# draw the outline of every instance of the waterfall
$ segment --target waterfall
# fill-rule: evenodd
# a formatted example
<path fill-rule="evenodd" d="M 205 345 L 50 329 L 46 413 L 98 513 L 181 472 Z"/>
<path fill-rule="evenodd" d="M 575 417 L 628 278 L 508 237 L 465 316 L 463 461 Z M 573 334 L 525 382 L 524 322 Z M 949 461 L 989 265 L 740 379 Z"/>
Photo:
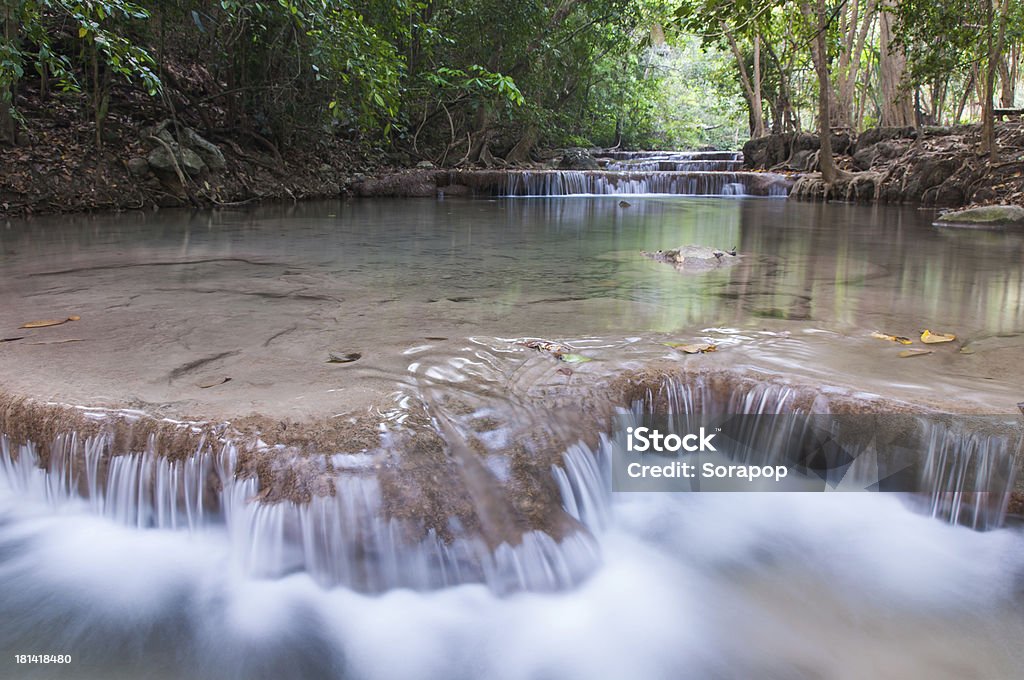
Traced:
<path fill-rule="evenodd" d="M 742 154 L 737 152 L 602 152 L 597 159 L 601 170 L 560 170 L 550 169 L 528 170 L 454 170 L 438 180 L 439 190 L 444 193 L 451 187 L 480 196 L 501 197 L 518 197 L 629 195 L 659 194 L 687 196 L 736 196 L 787 197 L 793 182 L 789 176 L 777 173 L 743 172 Z"/>
<path fill-rule="evenodd" d="M 782 463 L 813 468 L 816 461 L 828 469 L 827 480 L 838 489 L 904 491 L 913 495 L 912 504 L 935 518 L 981 530 L 1001 527 L 1014 486 L 1024 436 L 1018 416 L 961 416 L 923 411 L 899 413 L 887 402 L 872 403 L 810 388 L 798 388 L 766 381 L 736 380 L 721 376 L 696 375 L 683 378 L 665 377 L 660 382 L 640 388 L 632 395 L 631 407 L 623 424 L 648 424 L 654 416 L 667 417 L 675 432 L 689 431 L 709 417 L 724 425 L 723 429 L 736 445 L 731 457 L 738 462 L 764 465 Z M 809 460 L 808 455 L 833 456 L 830 462 Z"/>
<path fill-rule="evenodd" d="M 49 448 L 49 463 L 43 462 L 35 443 L 15 445 L 7 436 L 0 436 L 0 480 L 15 492 L 59 505 L 85 500 L 93 511 L 121 524 L 139 529 L 224 531 L 238 566 L 254 577 L 275 578 L 303 570 L 324 587 L 343 585 L 366 592 L 383 592 L 394 588 L 433 589 L 467 583 L 485 583 L 496 592 L 561 590 L 576 584 L 590 572 L 599 559 L 595 542 L 584 530 L 557 540 L 541 531 L 526 531 L 514 545 L 506 542 L 492 547 L 473 534 L 453 527 L 454 538 L 446 540 L 430 529 L 425 534 L 412 522 L 386 517 L 379 481 L 373 474 L 376 458 L 358 459 L 362 466 L 353 466 L 347 455 L 334 456 L 343 472 L 332 476 L 333 495 L 314 496 L 307 502 L 263 502 L 258 479 L 236 475 L 239 453 L 236 443 L 221 444 L 216 450 L 204 441 L 193 454 L 176 461 L 163 456 L 151 436 L 146 450 L 112 455 L 114 436 L 108 433 L 82 439 L 74 434 L 58 436 Z M 592 466 L 578 452 L 574 466 Z"/>
<path fill-rule="evenodd" d="M 266 500 L 269 489 L 239 463 L 243 455 L 237 441 L 201 436 L 190 454 L 167 457 L 153 434 L 138 451 L 115 451 L 115 434 L 59 434 L 43 452 L 34 442 L 17 442 L 0 435 L 0 482 L 14 492 L 55 505 L 82 503 L 95 513 L 135 529 L 215 533 L 227 540 L 234 561 L 244 573 L 259 578 L 276 578 L 302 571 L 324 587 L 342 585 L 373 594 L 397 588 L 427 590 L 468 583 L 483 583 L 496 593 L 561 590 L 582 582 L 601 560 L 596 538 L 612 523 L 613 497 L 611 479 L 612 431 L 600 434 L 593 446 L 567 439 L 584 434 L 578 430 L 552 442 L 563 449 L 550 468 L 553 493 L 575 528 L 556 537 L 535 527 L 525 527 L 515 540 L 489 541 L 451 516 L 443 529 L 427 528 L 410 518 L 389 516 L 379 471 L 397 452 L 384 448 L 369 453 L 332 455 L 317 477 L 329 491 L 303 499 Z M 803 453 L 824 427 L 840 452 L 864 453 L 878 440 L 877 453 L 838 467 L 839 474 L 826 480 L 838 489 L 866 490 L 893 471 L 910 470 L 910 504 L 939 519 L 983 530 L 1000 526 L 1013 486 L 1020 443 L 1019 425 L 1007 420 L 891 413 L 890 403 L 872 403 L 834 391 L 799 387 L 742 374 L 669 375 L 633 382 L 619 403 L 618 421 L 639 424 L 667 416 L 679 431 L 709 416 L 723 418 L 729 435 L 743 446 L 732 451 L 734 460 L 750 463 L 796 465 L 788 452 Z M 305 463 L 280 447 L 272 449 L 274 466 L 295 471 Z M 872 431 L 866 445 L 861 439 L 866 426 Z M 813 473 L 814 461 L 797 461 Z"/>
<path fill-rule="evenodd" d="M 702 196 L 786 196 L 788 192 L 788 181 L 784 176 L 767 173 L 739 172 L 683 171 L 626 172 L 595 171 L 544 170 L 540 171 L 508 171 L 504 173 L 504 186 L 475 185 L 478 191 L 494 191 L 503 196 L 631 195 L 658 194 Z"/>

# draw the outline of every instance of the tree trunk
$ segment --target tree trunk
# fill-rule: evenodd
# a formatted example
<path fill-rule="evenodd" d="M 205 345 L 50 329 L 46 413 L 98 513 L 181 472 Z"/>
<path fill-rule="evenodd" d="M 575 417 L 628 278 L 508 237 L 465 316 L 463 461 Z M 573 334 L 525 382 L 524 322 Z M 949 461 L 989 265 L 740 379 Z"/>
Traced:
<path fill-rule="evenodd" d="M 905 127 L 914 125 L 915 119 L 913 108 L 905 82 L 907 61 L 902 47 L 893 44 L 892 24 L 894 19 L 888 8 L 895 7 L 895 0 L 884 0 L 880 17 L 880 85 L 881 101 L 880 126 Z"/>
<path fill-rule="evenodd" d="M 860 12 L 861 8 L 858 0 L 849 3 L 849 14 L 842 13 L 841 30 L 844 42 L 843 51 L 840 57 L 835 91 L 836 97 L 831 110 L 832 126 L 839 128 L 851 128 L 854 96 L 859 74 L 862 52 L 874 18 L 875 0 L 867 0 L 862 16 Z"/>
<path fill-rule="evenodd" d="M 1016 78 L 1016 55 L 1011 53 L 999 61 L 999 75 L 1001 88 L 1000 105 L 1003 108 L 1010 108 L 1014 107 Z M 1013 62 L 1013 66 L 1011 68 L 1011 62 Z"/>
<path fill-rule="evenodd" d="M 1009 9 L 1009 0 L 1001 0 L 997 15 L 993 0 L 987 0 L 986 5 L 990 28 L 998 20 L 997 36 L 993 36 L 991 30 L 987 31 L 988 57 L 986 67 L 985 89 L 982 104 L 982 131 L 980 149 L 981 153 L 989 155 L 991 162 L 996 162 L 998 158 L 998 151 L 995 142 L 993 103 L 995 84 L 995 79 L 1004 45 L 1006 28 Z"/>
<path fill-rule="evenodd" d="M 734 57 L 740 74 L 740 78 L 748 104 L 750 115 L 750 138 L 758 138 L 765 135 L 761 90 L 760 63 L 758 52 L 760 48 L 760 36 L 756 36 L 754 42 L 755 51 L 754 58 L 754 75 L 753 80 L 746 67 L 745 60 L 733 33 L 723 23 L 722 28 Z"/>
<path fill-rule="evenodd" d="M 819 165 L 823 182 L 831 185 L 836 179 L 836 170 L 832 154 L 830 120 L 830 79 L 826 47 L 826 36 L 828 16 L 824 0 L 817 0 L 816 9 L 812 10 L 807 0 L 801 0 L 801 10 L 815 29 L 816 33 L 811 43 L 811 51 L 819 86 L 818 109 L 820 144 Z"/>
<path fill-rule="evenodd" d="M 17 140 L 17 128 L 12 109 L 15 90 L 15 83 L 7 83 L 0 87 L 0 144 L 15 144 Z M 4 3 L 2 27 L 3 41 L 6 46 L 17 48 L 20 36 L 20 22 L 14 11 L 13 3 Z"/>

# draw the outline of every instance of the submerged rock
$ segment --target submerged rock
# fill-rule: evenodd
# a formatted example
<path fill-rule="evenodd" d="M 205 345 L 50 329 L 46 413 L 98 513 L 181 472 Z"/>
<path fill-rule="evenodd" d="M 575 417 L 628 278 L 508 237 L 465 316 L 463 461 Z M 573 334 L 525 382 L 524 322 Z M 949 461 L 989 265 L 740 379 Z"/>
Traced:
<path fill-rule="evenodd" d="M 654 252 L 640 251 L 643 256 L 662 262 L 672 264 L 678 271 L 696 273 L 708 271 L 733 264 L 738 261 L 739 257 L 735 250 L 725 251 L 697 245 L 685 245 L 676 249 L 666 250 L 659 250 Z"/>
<path fill-rule="evenodd" d="M 936 223 L 940 225 L 965 225 L 969 226 L 992 227 L 1011 225 L 1024 224 L 1024 207 L 1016 205 L 992 205 L 975 207 L 957 211 L 948 212 L 938 217 Z"/>

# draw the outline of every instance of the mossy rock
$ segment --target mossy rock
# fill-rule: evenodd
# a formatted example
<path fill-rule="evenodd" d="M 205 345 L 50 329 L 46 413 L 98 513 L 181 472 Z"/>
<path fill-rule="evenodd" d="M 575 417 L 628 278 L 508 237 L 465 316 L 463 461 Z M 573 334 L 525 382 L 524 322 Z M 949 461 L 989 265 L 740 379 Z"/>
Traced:
<path fill-rule="evenodd" d="M 943 226 L 962 226 L 995 227 L 1014 225 L 1024 225 L 1024 207 L 1013 205 L 992 205 L 975 207 L 957 211 L 948 212 L 942 215 L 936 220 L 936 224 Z"/>

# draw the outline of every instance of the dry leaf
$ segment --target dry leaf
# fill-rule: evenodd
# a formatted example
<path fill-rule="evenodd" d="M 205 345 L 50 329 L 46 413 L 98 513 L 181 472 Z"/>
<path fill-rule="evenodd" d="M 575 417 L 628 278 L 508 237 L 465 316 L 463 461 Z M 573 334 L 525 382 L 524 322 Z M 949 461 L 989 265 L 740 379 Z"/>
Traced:
<path fill-rule="evenodd" d="M 59 325 L 66 323 L 66 319 L 62 320 L 43 320 L 26 322 L 19 327 L 21 328 L 30 329 L 47 327 Z"/>
<path fill-rule="evenodd" d="M 899 358 L 908 358 L 917 356 L 921 356 L 933 353 L 933 350 L 915 349 L 902 350 L 904 351 L 899 352 Z"/>
<path fill-rule="evenodd" d="M 27 322 L 21 325 L 20 328 L 28 329 L 39 328 L 61 325 L 70 321 L 76 321 L 80 320 L 80 316 L 74 315 L 62 320 L 50 319 L 52 320 L 40 320 Z"/>
<path fill-rule="evenodd" d="M 717 345 L 706 343 L 687 344 L 681 343 L 670 342 L 664 344 L 687 354 L 696 354 L 713 352 L 717 351 Z"/>
<path fill-rule="evenodd" d="M 231 377 L 222 376 L 220 377 L 214 377 L 205 379 L 197 382 L 196 386 L 203 389 L 210 388 L 227 382 L 231 380 Z"/>
<path fill-rule="evenodd" d="M 895 336 L 875 331 L 871 333 L 871 337 L 875 338 L 899 343 L 900 344 L 907 345 L 912 344 L 912 340 L 908 338 L 900 336 Z"/>
<path fill-rule="evenodd" d="M 953 334 L 933 333 L 929 330 L 924 330 L 921 335 L 921 342 L 928 344 L 934 344 L 954 341 L 957 337 Z"/>

